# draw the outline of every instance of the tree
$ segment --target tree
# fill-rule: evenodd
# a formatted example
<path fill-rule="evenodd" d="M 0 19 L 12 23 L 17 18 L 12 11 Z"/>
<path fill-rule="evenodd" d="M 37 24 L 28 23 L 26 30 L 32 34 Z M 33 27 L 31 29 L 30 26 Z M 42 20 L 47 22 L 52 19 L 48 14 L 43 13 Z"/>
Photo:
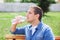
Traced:
<path fill-rule="evenodd" d="M 37 5 L 41 7 L 43 9 L 43 13 L 47 13 L 49 10 L 49 6 L 51 3 L 55 3 L 54 0 L 30 0 L 29 2 L 37 3 Z M 29 1 L 27 0 L 23 1 L 25 2 Z"/>
<path fill-rule="evenodd" d="M 40 0 L 38 4 L 38 6 L 39 6 L 43 9 L 43 13 L 47 13 L 49 10 L 50 1 L 46 0 Z"/>
<path fill-rule="evenodd" d="M 49 11 L 49 7 L 51 3 L 55 3 L 55 0 L 34 0 L 36 1 L 32 0 L 31 1 L 31 2 L 38 3 L 38 7 L 39 6 L 43 9 L 43 13 L 47 13 Z"/>

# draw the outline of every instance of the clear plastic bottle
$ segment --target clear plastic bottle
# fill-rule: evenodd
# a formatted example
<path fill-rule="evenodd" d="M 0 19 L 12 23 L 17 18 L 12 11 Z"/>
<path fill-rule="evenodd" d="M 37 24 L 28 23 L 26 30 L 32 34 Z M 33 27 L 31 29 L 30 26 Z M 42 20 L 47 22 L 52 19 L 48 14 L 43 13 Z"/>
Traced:
<path fill-rule="evenodd" d="M 12 20 L 12 24 L 15 24 L 18 20 L 18 22 L 22 22 L 26 21 L 26 17 L 22 16 L 17 16 Z"/>
<path fill-rule="evenodd" d="M 22 22 L 26 21 L 26 17 L 22 16 L 21 17 L 21 18 L 19 22 Z"/>

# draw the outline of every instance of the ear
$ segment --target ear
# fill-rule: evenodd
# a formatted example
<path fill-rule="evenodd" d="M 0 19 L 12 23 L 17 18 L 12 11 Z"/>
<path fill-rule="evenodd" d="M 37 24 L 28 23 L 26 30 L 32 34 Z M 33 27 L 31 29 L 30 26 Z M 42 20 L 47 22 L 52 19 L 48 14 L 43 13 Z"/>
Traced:
<path fill-rule="evenodd" d="M 39 14 L 36 14 L 36 17 L 39 18 Z"/>

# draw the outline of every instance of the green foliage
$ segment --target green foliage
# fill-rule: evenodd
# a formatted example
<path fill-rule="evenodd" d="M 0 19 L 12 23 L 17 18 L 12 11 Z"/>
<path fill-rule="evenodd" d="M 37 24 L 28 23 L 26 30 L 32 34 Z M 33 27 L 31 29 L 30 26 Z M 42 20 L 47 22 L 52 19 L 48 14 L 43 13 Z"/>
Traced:
<path fill-rule="evenodd" d="M 55 0 L 48 0 L 52 3 L 56 3 Z"/>
<path fill-rule="evenodd" d="M 60 15 L 59 17 L 60 13 L 59 15 L 60 12 L 49 12 L 46 14 L 45 15 L 43 18 L 44 23 L 45 23 L 51 27 L 53 31 L 55 36 L 60 36 L 60 30 L 59 32 L 60 28 Z"/>
<path fill-rule="evenodd" d="M 49 11 L 49 9 L 50 1 L 46 0 L 40 0 L 38 4 L 38 6 L 40 6 L 43 10 L 44 13 Z"/>
<path fill-rule="evenodd" d="M 30 2 L 37 3 L 39 2 L 36 0 L 23 0 L 20 2 L 28 2 L 26 3 Z"/>
<path fill-rule="evenodd" d="M 30 0 L 21 0 L 21 2 L 30 2 Z"/>
<path fill-rule="evenodd" d="M 14 2 L 14 0 L 3 0 L 6 2 Z"/>

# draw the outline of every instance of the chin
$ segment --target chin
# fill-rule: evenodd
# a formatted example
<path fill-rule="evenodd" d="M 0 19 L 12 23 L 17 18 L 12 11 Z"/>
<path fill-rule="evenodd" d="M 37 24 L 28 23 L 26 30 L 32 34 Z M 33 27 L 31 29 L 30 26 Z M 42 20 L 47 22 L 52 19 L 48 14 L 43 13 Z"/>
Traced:
<path fill-rule="evenodd" d="M 26 21 L 29 22 L 31 21 Z"/>
<path fill-rule="evenodd" d="M 31 21 L 26 21 L 29 23 L 31 23 Z"/>
<path fill-rule="evenodd" d="M 27 18 L 27 22 L 31 23 L 33 21 L 28 19 Z"/>

